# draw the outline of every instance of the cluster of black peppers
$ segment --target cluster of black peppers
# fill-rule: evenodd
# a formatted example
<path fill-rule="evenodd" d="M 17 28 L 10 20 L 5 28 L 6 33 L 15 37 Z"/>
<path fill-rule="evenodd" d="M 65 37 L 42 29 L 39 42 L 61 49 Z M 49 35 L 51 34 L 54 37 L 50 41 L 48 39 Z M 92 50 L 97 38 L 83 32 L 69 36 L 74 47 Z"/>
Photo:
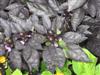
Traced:
<path fill-rule="evenodd" d="M 48 69 L 53 72 L 54 72 L 56 67 L 63 67 L 64 64 L 67 58 L 76 60 L 88 62 L 90 61 L 87 56 L 79 45 L 79 44 L 87 39 L 86 35 L 89 34 L 91 34 L 92 33 L 88 31 L 89 26 L 87 25 L 83 25 L 82 22 L 89 21 L 90 21 L 95 18 L 91 18 L 94 17 L 98 18 L 93 21 L 99 21 L 99 11 L 99 10 L 94 3 L 100 0 L 93 1 L 95 0 L 61 0 L 63 1 L 57 0 L 27 0 L 29 1 L 23 0 L 2 0 L 1 4 L 0 5 L 0 30 L 2 34 L 4 34 L 2 35 L 0 35 L 0 41 L 4 40 L 2 38 L 3 35 L 4 35 L 4 37 L 7 41 L 4 42 L 7 44 L 2 43 L 0 43 L 4 45 L 5 50 L 0 50 L 0 55 L 4 55 L 6 50 L 8 53 L 8 57 L 10 65 L 13 69 L 20 68 L 18 69 L 25 70 L 29 70 L 31 73 L 33 68 L 39 71 L 39 68 L 41 60 L 46 64 L 47 69 Z M 10 44 L 9 42 L 10 39 Z"/>

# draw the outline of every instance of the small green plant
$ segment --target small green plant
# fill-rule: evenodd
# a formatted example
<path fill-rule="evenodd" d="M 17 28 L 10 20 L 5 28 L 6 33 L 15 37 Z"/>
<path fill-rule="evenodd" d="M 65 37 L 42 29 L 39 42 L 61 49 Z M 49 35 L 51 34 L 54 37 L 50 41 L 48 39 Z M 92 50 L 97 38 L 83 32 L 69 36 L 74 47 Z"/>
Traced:
<path fill-rule="evenodd" d="M 72 63 L 72 65 L 73 71 L 74 71 L 76 75 L 95 75 L 96 69 L 97 58 L 86 49 L 84 47 L 83 50 L 88 56 L 91 60 L 92 61 L 87 63 L 85 62 L 74 61 L 73 59 Z"/>
<path fill-rule="evenodd" d="M 18 69 L 17 69 L 10 75 L 22 75 L 21 71 Z"/>

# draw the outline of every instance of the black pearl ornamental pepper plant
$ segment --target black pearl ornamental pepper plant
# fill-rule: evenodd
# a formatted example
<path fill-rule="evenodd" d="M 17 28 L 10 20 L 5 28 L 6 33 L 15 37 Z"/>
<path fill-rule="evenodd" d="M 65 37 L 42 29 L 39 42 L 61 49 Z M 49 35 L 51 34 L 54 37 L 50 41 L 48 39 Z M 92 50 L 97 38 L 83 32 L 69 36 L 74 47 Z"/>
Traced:
<path fill-rule="evenodd" d="M 46 70 L 50 70 L 53 74 L 56 71 L 57 67 L 62 68 L 66 62 L 66 61 L 71 60 L 73 60 L 87 63 L 92 62 L 86 53 L 86 52 L 83 51 L 82 47 L 85 47 L 85 45 L 83 46 L 80 44 L 86 44 L 88 49 L 93 50 L 99 50 L 96 48 L 100 48 L 96 45 L 99 45 L 99 41 L 100 37 L 99 33 L 100 29 L 95 35 L 95 26 L 97 25 L 91 25 L 99 22 L 100 15 L 99 10 L 99 0 L 50 0 L 1 0 L 0 5 L 0 57 L 4 55 L 6 59 L 7 57 L 7 64 L 11 67 L 12 71 L 16 69 L 20 69 L 23 73 L 27 71 L 29 72 L 29 75 L 33 75 L 33 71 L 35 73 L 40 73 L 41 69 L 42 70 L 41 66 L 44 64 L 45 64 Z M 94 46 L 93 41 L 97 41 L 95 45 Z M 90 40 L 90 36 L 92 37 L 92 41 Z M 1 67 L 0 65 L 0 69 L 2 69 Z M 43 61 L 42 65 L 41 64 Z"/>

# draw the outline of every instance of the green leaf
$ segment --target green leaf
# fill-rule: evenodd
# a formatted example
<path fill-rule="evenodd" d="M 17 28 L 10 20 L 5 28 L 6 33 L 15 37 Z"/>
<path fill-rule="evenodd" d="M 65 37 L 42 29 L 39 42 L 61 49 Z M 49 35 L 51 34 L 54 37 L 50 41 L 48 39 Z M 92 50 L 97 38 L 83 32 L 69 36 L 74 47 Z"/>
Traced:
<path fill-rule="evenodd" d="M 40 75 L 54 75 L 49 71 L 46 71 L 42 72 L 42 74 Z"/>
<path fill-rule="evenodd" d="M 72 64 L 71 61 L 66 61 L 63 67 L 62 69 L 61 67 L 61 69 L 64 74 L 65 75 L 72 75 L 71 70 L 67 67 L 70 67 L 68 66 Z"/>
<path fill-rule="evenodd" d="M 88 52 L 90 51 L 85 48 L 82 48 L 82 49 L 88 56 L 92 63 L 96 63 L 97 62 L 97 58 L 90 52 Z"/>
<path fill-rule="evenodd" d="M 46 71 L 47 70 L 46 63 L 45 65 L 44 61 L 42 61 L 40 67 L 40 69 L 41 67 L 40 72 Z"/>
<path fill-rule="evenodd" d="M 59 46 L 63 48 L 66 48 L 66 43 L 61 39 L 59 39 L 58 42 Z"/>
<path fill-rule="evenodd" d="M 6 75 L 11 75 L 12 71 L 10 67 L 8 65 L 8 68 L 6 70 Z"/>
<path fill-rule="evenodd" d="M 17 69 L 11 74 L 14 75 L 22 75 L 22 72 L 18 69 Z"/>
<path fill-rule="evenodd" d="M 56 68 L 56 72 L 62 72 L 57 66 Z"/>
<path fill-rule="evenodd" d="M 72 67 L 76 75 L 94 75 L 95 73 L 95 68 L 97 60 L 97 58 L 87 50 L 88 49 L 83 48 L 83 51 L 87 54 L 89 58 L 92 62 L 84 62 L 74 61 L 73 59 L 72 63 Z"/>
<path fill-rule="evenodd" d="M 68 58 L 67 53 L 66 55 L 66 50 L 69 50 L 65 42 L 61 39 L 58 40 L 58 45 L 63 48 L 63 51 L 66 58 Z"/>
<path fill-rule="evenodd" d="M 95 74 L 96 75 L 100 75 L 100 65 L 99 63 L 96 67 Z"/>

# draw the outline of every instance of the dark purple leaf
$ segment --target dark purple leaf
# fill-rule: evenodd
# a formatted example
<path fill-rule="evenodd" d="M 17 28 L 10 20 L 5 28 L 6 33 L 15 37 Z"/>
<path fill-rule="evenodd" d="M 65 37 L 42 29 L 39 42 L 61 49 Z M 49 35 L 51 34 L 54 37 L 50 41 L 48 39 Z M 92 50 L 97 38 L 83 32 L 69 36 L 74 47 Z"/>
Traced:
<path fill-rule="evenodd" d="M 8 13 L 2 10 L 0 12 L 0 17 L 6 19 L 8 18 Z"/>
<path fill-rule="evenodd" d="M 60 11 L 61 10 L 68 9 L 68 2 L 65 2 L 59 6 Z"/>
<path fill-rule="evenodd" d="M 16 69 L 17 68 L 21 69 L 22 64 L 20 52 L 19 52 L 16 50 L 12 50 L 10 53 L 8 59 L 9 57 L 9 60 L 11 68 Z"/>
<path fill-rule="evenodd" d="M 53 10 L 58 11 L 59 11 L 59 9 L 57 5 L 57 1 L 55 0 L 48 0 L 48 3 Z"/>
<path fill-rule="evenodd" d="M 26 9 L 23 5 L 16 3 L 14 3 L 12 4 L 7 7 L 6 6 L 6 10 L 9 10 L 8 14 L 9 13 L 11 15 L 17 16 L 18 17 L 24 19 L 29 17 L 29 12 L 27 8 Z"/>
<path fill-rule="evenodd" d="M 0 18 L 0 25 L 4 30 L 4 34 L 8 37 L 12 36 L 11 35 L 11 28 L 8 21 L 4 20 L 5 19 Z"/>
<path fill-rule="evenodd" d="M 93 17 L 95 17 L 97 12 L 96 5 L 94 4 L 96 4 L 94 0 L 89 0 L 88 3 L 87 7 L 88 5 L 88 13 Z"/>
<path fill-rule="evenodd" d="M 75 10 L 74 9 L 73 14 L 71 18 L 71 24 L 73 28 L 74 31 L 75 29 L 75 32 L 78 26 L 83 20 L 85 16 L 85 13 L 83 8 L 80 8 Z"/>
<path fill-rule="evenodd" d="M 74 44 L 69 44 L 68 46 L 69 48 L 70 49 L 66 51 L 67 56 L 71 59 L 73 59 L 79 61 L 89 62 L 90 60 L 83 50 L 82 50 L 80 46 Z"/>
<path fill-rule="evenodd" d="M 39 64 L 39 53 L 35 50 L 31 48 L 27 47 L 24 51 L 23 49 L 23 55 L 24 59 L 28 65 L 30 71 L 32 71 L 33 68 L 37 70 L 38 70 Z M 29 50 L 29 51 L 28 52 L 28 50 Z"/>
<path fill-rule="evenodd" d="M 78 27 L 78 31 L 77 32 L 85 34 L 93 34 L 88 30 L 89 28 L 89 26 L 87 25 L 81 25 Z"/>
<path fill-rule="evenodd" d="M 88 38 L 83 34 L 74 32 L 68 32 L 63 35 L 63 40 L 67 43 L 77 43 L 78 44 L 82 42 Z"/>
<path fill-rule="evenodd" d="M 49 16 L 45 15 L 42 16 L 43 26 L 46 27 L 46 28 L 48 31 L 51 27 L 51 21 Z"/>
<path fill-rule="evenodd" d="M 46 64 L 48 69 L 52 71 L 55 71 L 53 70 L 57 67 L 55 66 L 62 67 L 63 67 L 65 60 L 64 54 L 62 50 L 60 48 L 56 48 L 52 46 L 51 46 L 44 51 L 43 52 L 43 60 Z"/>
<path fill-rule="evenodd" d="M 0 9 L 5 9 L 5 8 L 9 3 L 10 0 L 0 0 Z"/>
<path fill-rule="evenodd" d="M 87 0 L 68 0 L 68 11 L 71 11 L 75 9 L 80 8 L 83 4 L 84 6 L 84 2 L 85 4 Z"/>
<path fill-rule="evenodd" d="M 46 40 L 45 36 L 38 34 L 34 34 L 33 37 L 36 42 L 40 43 L 44 43 Z"/>
<path fill-rule="evenodd" d="M 40 43 L 38 42 L 36 42 L 38 41 L 33 39 L 35 38 L 33 38 L 29 40 L 28 44 L 29 44 L 31 48 L 38 49 L 40 50 L 43 49 Z"/>

